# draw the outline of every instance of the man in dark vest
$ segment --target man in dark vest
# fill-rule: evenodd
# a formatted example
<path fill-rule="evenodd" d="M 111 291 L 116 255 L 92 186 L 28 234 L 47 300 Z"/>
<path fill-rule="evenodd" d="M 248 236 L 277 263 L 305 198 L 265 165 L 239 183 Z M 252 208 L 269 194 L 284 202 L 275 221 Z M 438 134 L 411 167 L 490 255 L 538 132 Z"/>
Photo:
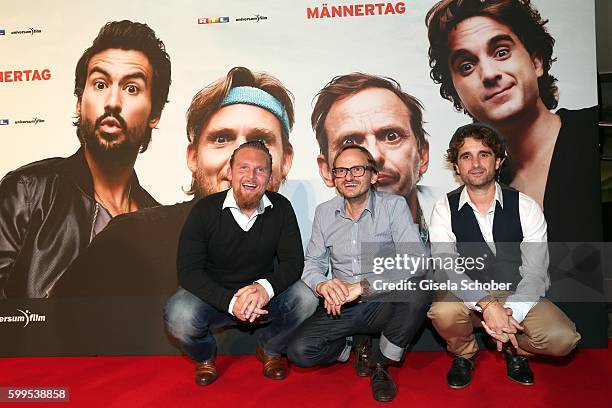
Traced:
<path fill-rule="evenodd" d="M 442 273 L 447 292 L 439 293 L 428 314 L 436 330 L 446 341 L 448 351 L 455 356 L 446 378 L 450 388 L 463 388 L 470 384 L 478 346 L 473 331 L 475 327 L 483 327 L 504 354 L 509 378 L 523 385 L 530 385 L 535 382 L 526 356 L 537 354 L 556 356 L 566 356 L 580 339 L 573 322 L 558 308 L 543 297 L 550 283 L 548 275 L 547 225 L 540 207 L 531 197 L 494 181 L 506 154 L 505 140 L 496 130 L 484 124 L 476 123 L 460 127 L 451 138 L 446 158 L 464 184 L 438 201 L 433 212 L 430 229 L 433 258 L 453 259 L 453 267 L 449 269 L 447 261 Z"/>
<path fill-rule="evenodd" d="M 599 258 L 597 243 L 603 241 L 598 126 L 598 110 L 596 106 L 580 109 L 559 108 L 559 90 L 553 67 L 556 60 L 555 39 L 549 31 L 548 21 L 530 0 L 440 0 L 428 12 L 426 18 L 428 31 L 430 76 L 440 87 L 440 95 L 473 119 L 493 126 L 507 137 L 508 160 L 504 163 L 499 180 L 530 196 L 542 207 L 546 218 L 548 242 L 557 243 L 549 247 L 551 282 L 556 283 L 550 296 L 556 296 L 563 285 L 571 286 L 573 301 L 563 299 L 557 304 L 574 321 L 583 336 L 582 345 L 588 347 L 607 347 L 607 319 L 606 304 L 602 297 L 603 267 L 599 259 L 581 267 L 574 267 L 576 258 L 584 257 L 586 246 L 593 258 Z M 580 291 L 584 285 L 595 289 L 596 293 Z M 571 186 L 571 195 L 580 199 L 567 199 L 568 186 Z M 568 243 L 583 243 L 577 246 Z"/>

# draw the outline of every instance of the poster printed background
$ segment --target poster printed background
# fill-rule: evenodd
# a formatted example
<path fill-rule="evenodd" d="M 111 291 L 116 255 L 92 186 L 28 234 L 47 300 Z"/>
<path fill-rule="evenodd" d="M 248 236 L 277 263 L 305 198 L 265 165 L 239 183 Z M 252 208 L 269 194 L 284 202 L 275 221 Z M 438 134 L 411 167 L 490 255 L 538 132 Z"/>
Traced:
<path fill-rule="evenodd" d="M 466 115 L 454 111 L 452 104 L 439 96 L 438 87 L 429 77 L 425 15 L 434 2 L 426 0 L 390 1 L 395 13 L 379 14 L 377 7 L 373 16 L 324 18 L 323 5 L 367 4 L 362 1 L 191 1 L 179 0 L 152 6 L 150 2 L 109 0 L 102 6 L 73 1 L 51 2 L 25 2 L 11 0 L 3 2 L 0 68 L 4 81 L 0 82 L 0 120 L 9 125 L 0 125 L 0 174 L 41 158 L 71 155 L 79 147 L 72 121 L 76 102 L 73 92 L 75 63 L 107 21 L 125 19 L 146 22 L 164 42 L 172 62 L 172 80 L 169 99 L 148 151 L 138 157 L 136 168 L 141 184 L 162 204 L 171 204 L 188 199 L 181 188 L 189 185 L 190 177 L 185 158 L 186 149 L 185 114 L 194 93 L 225 74 L 231 67 L 241 65 L 256 71 L 265 71 L 279 78 L 295 96 L 296 120 L 290 139 L 296 151 L 287 185 L 280 191 L 291 198 L 299 194 L 301 219 L 312 219 L 316 205 L 332 197 L 334 192 L 321 182 L 316 163 L 318 148 L 310 123 L 313 97 L 333 76 L 358 71 L 396 78 L 404 90 L 420 99 L 425 107 L 424 118 L 430 144 L 430 167 L 420 183 L 448 190 L 454 186 L 453 174 L 445 167 L 443 157 L 450 136 L 457 127 L 470 121 Z M 570 0 L 536 0 L 535 5 L 549 22 L 548 27 L 555 40 L 556 59 L 551 71 L 559 79 L 560 97 L 559 107 L 580 108 L 597 104 L 594 11 L 593 3 Z M 21 81 L 8 82 L 7 71 L 30 71 L 28 82 L 25 72 Z M 229 17 L 229 23 L 201 24 L 203 19 Z M 308 8 L 313 15 L 317 9 L 320 18 L 308 18 Z"/>
<path fill-rule="evenodd" d="M 335 192 L 325 186 L 318 173 L 316 158 L 319 151 L 310 121 L 314 95 L 334 76 L 358 71 L 390 77 L 398 81 L 404 90 L 421 100 L 424 106 L 425 129 L 429 135 L 430 165 L 420 184 L 436 187 L 443 193 L 457 186 L 452 173 L 445 165 L 444 155 L 450 137 L 456 128 L 470 121 L 469 117 L 454 110 L 450 102 L 439 97 L 439 87 L 429 78 L 427 30 L 423 21 L 434 0 L 415 0 L 379 2 L 355 1 L 269 1 L 176 0 L 169 2 L 110 0 L 98 4 L 73 0 L 26 2 L 18 0 L 3 0 L 0 21 L 0 176 L 22 165 L 45 158 L 70 156 L 79 146 L 73 121 L 76 103 L 73 93 L 75 63 L 106 22 L 125 19 L 147 23 L 164 43 L 172 63 L 172 81 L 169 98 L 148 150 L 137 158 L 136 170 L 142 186 L 164 205 L 189 200 L 182 189 L 188 187 L 191 179 L 186 163 L 185 113 L 194 94 L 210 83 L 224 76 L 230 68 L 241 65 L 255 71 L 265 71 L 277 77 L 295 95 L 296 121 L 290 139 L 296 153 L 288 180 L 280 191 L 293 202 L 300 224 L 303 241 L 307 242 L 316 205 L 332 197 Z M 534 5 L 548 21 L 548 30 L 556 40 L 554 54 L 557 59 L 550 70 L 559 80 L 559 107 L 573 109 L 597 105 L 594 4 L 590 1 L 560 0 L 535 0 Z M 322 9 L 338 5 L 379 4 L 372 15 L 327 18 Z M 218 18 L 223 22 L 202 24 Z M 16 80 L 15 72 L 20 72 L 22 80 Z"/>

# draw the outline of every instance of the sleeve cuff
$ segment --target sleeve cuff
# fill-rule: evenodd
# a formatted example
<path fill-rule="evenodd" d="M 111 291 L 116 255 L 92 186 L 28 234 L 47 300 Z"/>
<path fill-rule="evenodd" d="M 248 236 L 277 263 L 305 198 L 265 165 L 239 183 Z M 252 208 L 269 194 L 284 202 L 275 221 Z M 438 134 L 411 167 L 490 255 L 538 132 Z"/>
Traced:
<path fill-rule="evenodd" d="M 508 298 L 503 306 L 511 308 L 513 313 L 512 316 L 518 323 L 521 323 L 524 319 L 529 311 L 538 303 L 534 302 L 513 302 L 512 300 L 508 301 L 511 298 Z"/>
<path fill-rule="evenodd" d="M 315 295 L 315 296 L 320 297 L 322 296 L 318 293 L 317 293 L 316 289 L 319 284 L 327 281 L 328 280 L 325 276 L 321 276 L 310 280 L 309 282 L 305 282 L 310 288 Z"/>
<path fill-rule="evenodd" d="M 228 309 L 228 313 L 233 316 L 234 316 L 233 311 L 233 307 L 236 301 L 237 301 L 237 297 L 235 296 L 234 295 L 230 301 Z"/>
<path fill-rule="evenodd" d="M 268 295 L 270 300 L 272 299 L 275 293 L 273 288 L 269 281 L 266 279 L 258 279 L 253 283 L 257 283 L 261 285 L 266 291 Z M 232 306 L 231 302 L 229 306 Z"/>

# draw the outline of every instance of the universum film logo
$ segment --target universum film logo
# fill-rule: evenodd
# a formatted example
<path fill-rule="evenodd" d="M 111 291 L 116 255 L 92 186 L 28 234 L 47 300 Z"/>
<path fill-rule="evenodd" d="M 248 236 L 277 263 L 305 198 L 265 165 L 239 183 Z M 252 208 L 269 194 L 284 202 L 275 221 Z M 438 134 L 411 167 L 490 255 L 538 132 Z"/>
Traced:
<path fill-rule="evenodd" d="M 30 118 L 32 119 L 18 120 L 14 121 L 14 125 L 37 125 L 41 123 L 45 123 L 45 120 L 41 118 L 35 117 Z M 2 118 L 4 119 L 0 119 L 0 126 L 4 125 L 6 126 L 10 124 L 10 122 L 8 118 Z"/>
<path fill-rule="evenodd" d="M 198 18 L 198 23 L 199 25 L 206 24 L 227 23 L 231 22 L 229 16 L 224 16 L 226 17 L 216 17 L 212 18 L 208 17 L 202 17 Z"/>
<path fill-rule="evenodd" d="M 237 22 L 259 22 L 263 20 L 267 20 L 268 18 L 269 17 L 258 14 L 254 14 L 254 17 L 241 17 L 234 20 Z"/>
<path fill-rule="evenodd" d="M 0 316 L 0 323 L 23 323 L 23 328 L 27 327 L 31 323 L 46 322 L 46 315 L 40 315 L 36 313 L 33 313 L 26 309 L 25 311 L 20 309 L 16 309 L 20 314 L 9 316 Z"/>
<path fill-rule="evenodd" d="M 18 120 L 13 123 L 17 125 L 23 124 L 27 124 L 36 125 L 40 123 L 44 123 L 45 121 L 46 120 L 36 117 L 31 118 L 33 119 L 25 120 Z"/>
<path fill-rule="evenodd" d="M 42 33 L 42 30 L 31 27 L 29 29 L 23 30 L 19 30 L 11 31 L 11 34 L 14 35 L 20 35 L 27 34 L 32 35 Z"/>

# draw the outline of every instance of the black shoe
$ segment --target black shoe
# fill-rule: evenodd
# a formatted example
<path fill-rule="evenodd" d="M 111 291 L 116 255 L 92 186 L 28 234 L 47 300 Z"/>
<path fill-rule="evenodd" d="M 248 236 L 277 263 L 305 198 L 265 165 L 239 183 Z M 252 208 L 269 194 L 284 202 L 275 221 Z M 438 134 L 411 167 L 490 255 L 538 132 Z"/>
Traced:
<path fill-rule="evenodd" d="M 372 369 L 370 365 L 372 354 L 372 341 L 370 336 L 367 336 L 364 341 L 354 346 L 355 357 L 354 366 L 357 376 L 364 377 L 370 376 Z"/>
<path fill-rule="evenodd" d="M 504 355 L 506 360 L 507 368 L 507 376 L 512 380 L 520 384 L 525 385 L 534 385 L 534 376 L 532 371 L 529 366 L 529 360 L 526 356 L 514 355 L 505 350 Z"/>
<path fill-rule="evenodd" d="M 371 377 L 371 388 L 374 399 L 379 402 L 387 402 L 392 401 L 397 393 L 397 387 L 392 378 L 385 368 L 381 364 L 377 364 L 373 370 Z"/>
<path fill-rule="evenodd" d="M 452 363 L 451 367 L 448 371 L 446 377 L 448 386 L 455 389 L 465 388 L 471 383 L 472 377 L 472 371 L 475 365 L 475 356 L 468 359 L 460 356 L 455 356 Z"/>

